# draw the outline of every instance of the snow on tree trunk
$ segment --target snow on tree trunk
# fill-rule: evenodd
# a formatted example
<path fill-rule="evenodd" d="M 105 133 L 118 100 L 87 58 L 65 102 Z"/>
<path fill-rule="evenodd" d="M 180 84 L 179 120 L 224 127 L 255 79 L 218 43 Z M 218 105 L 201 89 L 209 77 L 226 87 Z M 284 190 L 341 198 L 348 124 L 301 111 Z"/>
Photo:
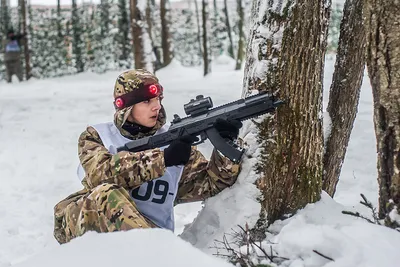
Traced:
<path fill-rule="evenodd" d="M 320 0 L 290 1 L 276 0 L 266 1 L 254 0 L 252 10 L 253 21 L 250 25 L 250 37 L 247 54 L 248 58 L 245 71 L 243 95 L 248 95 L 253 90 L 265 91 L 276 94 L 280 98 L 286 100 L 286 104 L 278 108 L 276 114 L 265 118 L 260 125 L 259 140 L 263 148 L 263 153 L 257 166 L 260 177 L 257 184 L 263 194 L 262 205 L 270 222 L 282 217 L 285 214 L 293 212 L 309 203 L 319 200 L 322 185 L 323 157 L 322 110 L 322 80 L 326 42 L 327 26 L 330 4 Z"/>
<path fill-rule="evenodd" d="M 161 0 L 160 3 L 161 26 L 161 37 L 162 41 L 163 57 L 163 66 L 166 66 L 171 62 L 173 55 L 172 38 L 170 32 L 170 5 L 168 0 Z"/>
<path fill-rule="evenodd" d="M 146 10 L 147 0 L 130 0 L 130 7 L 131 15 L 130 13 L 131 23 L 131 27 L 133 43 L 133 47 L 135 66 L 136 69 L 145 69 L 152 72 L 154 71 L 153 64 L 153 56 L 150 37 L 149 37 L 147 29 L 146 15 Z"/>
<path fill-rule="evenodd" d="M 400 222 L 392 221 L 394 213 L 398 213 L 400 202 L 400 87 L 400 33 L 399 29 L 400 21 L 400 2 L 397 0 L 368 0 L 366 8 L 367 46 L 367 66 L 373 92 L 374 104 L 374 120 L 377 145 L 377 150 L 379 193 L 379 214 L 380 218 L 386 218 L 386 224 L 395 227 L 400 227 Z"/>
<path fill-rule="evenodd" d="M 327 110 L 331 119 L 330 134 L 325 137 L 324 171 L 323 182 L 323 190 L 333 197 L 335 192 L 350 137 L 351 132 L 356 115 L 364 69 L 365 59 L 365 30 L 363 22 L 363 4 L 364 0 L 347 0 L 344 7 L 344 13 L 341 25 L 340 36 L 334 74 L 331 86 L 328 106 Z"/>

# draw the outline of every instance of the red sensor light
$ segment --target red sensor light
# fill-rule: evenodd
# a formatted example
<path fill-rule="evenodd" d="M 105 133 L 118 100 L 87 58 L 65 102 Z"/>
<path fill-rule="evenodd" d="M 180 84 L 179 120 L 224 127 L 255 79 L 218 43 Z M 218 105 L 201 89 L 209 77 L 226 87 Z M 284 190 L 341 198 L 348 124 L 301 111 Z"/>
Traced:
<path fill-rule="evenodd" d="M 153 84 L 154 85 L 150 85 L 149 88 L 149 92 L 153 95 L 157 95 L 158 93 L 158 88 L 157 86 Z"/>
<path fill-rule="evenodd" d="M 119 98 L 118 97 L 115 101 L 115 104 L 117 108 L 123 108 L 125 103 L 124 103 L 123 99 Z"/>

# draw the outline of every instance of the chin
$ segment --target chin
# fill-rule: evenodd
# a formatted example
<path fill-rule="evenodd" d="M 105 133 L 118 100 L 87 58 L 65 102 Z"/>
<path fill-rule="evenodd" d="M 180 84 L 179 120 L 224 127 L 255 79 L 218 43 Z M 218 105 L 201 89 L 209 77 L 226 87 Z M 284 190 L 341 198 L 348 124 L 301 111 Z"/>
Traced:
<path fill-rule="evenodd" d="M 156 122 L 152 123 L 154 122 L 152 122 L 145 125 L 145 126 L 149 128 L 151 128 L 155 126 L 156 124 Z"/>

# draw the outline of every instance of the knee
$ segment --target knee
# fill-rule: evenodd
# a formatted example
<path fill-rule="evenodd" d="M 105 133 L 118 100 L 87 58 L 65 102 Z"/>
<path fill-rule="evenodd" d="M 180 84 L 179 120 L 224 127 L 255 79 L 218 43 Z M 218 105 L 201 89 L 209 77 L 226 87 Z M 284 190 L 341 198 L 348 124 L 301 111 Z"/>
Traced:
<path fill-rule="evenodd" d="M 105 183 L 100 185 L 99 185 L 93 189 L 91 191 L 87 198 L 96 202 L 102 202 L 107 199 L 108 199 L 108 196 L 117 192 L 119 192 L 124 191 L 123 187 L 120 186 L 116 184 L 111 184 Z"/>

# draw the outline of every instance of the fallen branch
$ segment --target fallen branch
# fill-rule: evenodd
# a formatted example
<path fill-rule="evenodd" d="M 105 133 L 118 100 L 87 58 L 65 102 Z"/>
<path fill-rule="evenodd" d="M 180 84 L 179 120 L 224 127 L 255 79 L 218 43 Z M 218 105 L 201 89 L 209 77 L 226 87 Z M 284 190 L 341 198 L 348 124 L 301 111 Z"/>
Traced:
<path fill-rule="evenodd" d="M 313 250 L 313 252 L 322 257 L 328 260 L 333 261 L 335 260 L 321 253 L 316 250 Z"/>

